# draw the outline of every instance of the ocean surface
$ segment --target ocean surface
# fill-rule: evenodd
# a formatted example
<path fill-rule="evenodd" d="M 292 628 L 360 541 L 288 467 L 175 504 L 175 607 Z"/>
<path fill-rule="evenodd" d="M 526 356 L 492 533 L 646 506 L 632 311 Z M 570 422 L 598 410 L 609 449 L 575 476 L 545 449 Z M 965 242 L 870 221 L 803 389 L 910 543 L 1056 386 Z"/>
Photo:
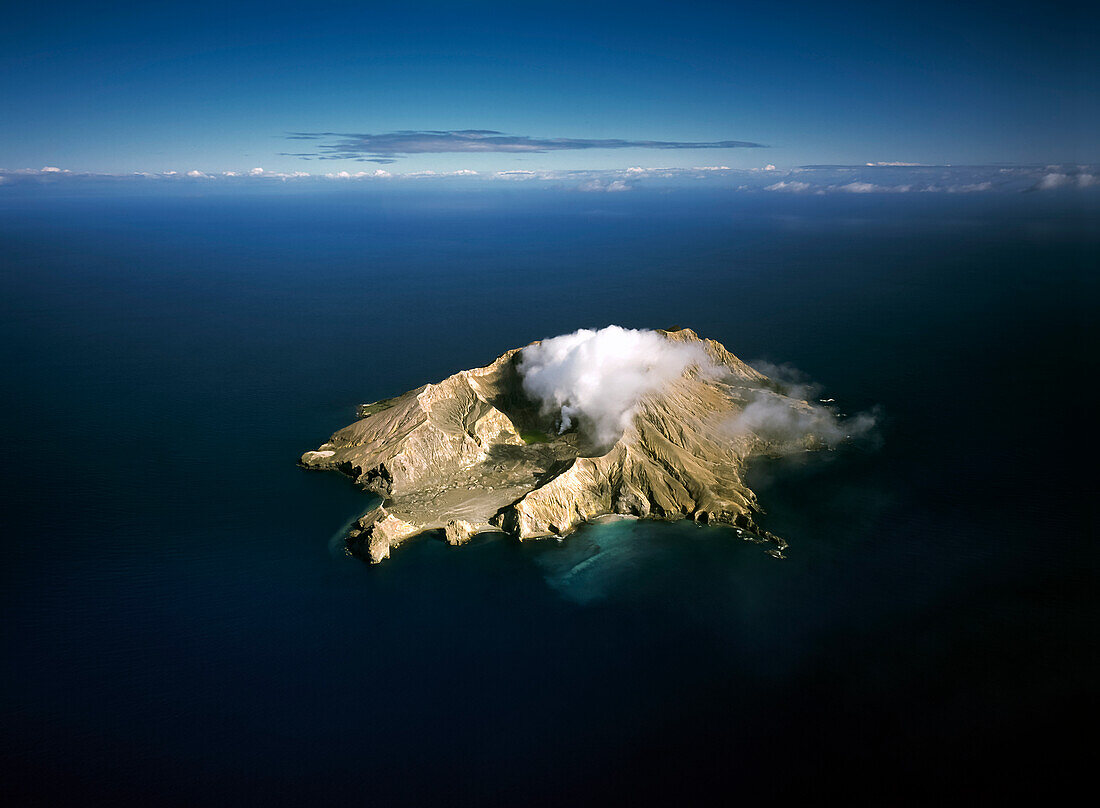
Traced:
<path fill-rule="evenodd" d="M 1074 737 L 1097 704 L 1095 481 L 1093 402 L 1100 202 L 1086 193 L 790 197 L 714 192 L 600 194 L 512 191 L 85 197 L 52 192 L 0 195 L 0 330 L 4 528 L 0 538 L 0 748 L 6 804 L 289 805 L 490 805 L 771 803 L 833 799 L 876 806 L 1039 793 L 1052 801 L 1089 764 L 1088 744 Z M 342 477 L 299 470 L 295 459 L 354 418 L 355 407 L 479 365 L 534 339 L 613 323 L 628 327 L 690 326 L 746 359 L 792 364 L 850 413 L 880 408 L 876 442 L 756 464 L 749 477 L 766 511 L 761 524 L 791 542 L 786 561 L 722 528 L 632 521 L 584 528 L 561 543 L 478 538 L 463 549 L 423 536 L 375 568 L 342 554 L 341 531 L 374 503 Z"/>

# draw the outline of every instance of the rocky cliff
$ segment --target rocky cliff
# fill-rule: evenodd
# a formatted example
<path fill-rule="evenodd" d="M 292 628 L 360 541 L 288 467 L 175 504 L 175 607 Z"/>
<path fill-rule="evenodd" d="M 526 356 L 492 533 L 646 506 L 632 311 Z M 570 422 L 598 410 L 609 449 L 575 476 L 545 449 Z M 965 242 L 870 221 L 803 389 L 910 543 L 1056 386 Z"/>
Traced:
<path fill-rule="evenodd" d="M 402 542 L 425 531 L 442 530 L 448 542 L 461 545 L 477 532 L 500 531 L 522 540 L 565 535 L 584 523 L 611 514 L 735 525 L 744 537 L 773 541 L 777 555 L 786 544 L 755 526 L 756 498 L 741 479 L 746 460 L 753 454 L 770 451 L 766 440 L 749 431 L 728 428 L 746 406 L 775 384 L 716 343 L 685 329 L 656 332 L 669 342 L 698 346 L 702 361 L 686 366 L 681 375 L 642 397 L 632 407 L 621 435 L 610 447 L 596 445 L 577 428 L 556 435 L 563 420 L 527 395 L 521 372 L 521 348 L 509 351 L 484 368 L 464 371 L 392 399 L 360 407 L 359 420 L 335 433 L 325 444 L 302 455 L 300 464 L 308 469 L 339 470 L 382 498 L 382 504 L 360 519 L 347 538 L 347 547 L 355 554 L 377 564 Z M 812 405 L 792 399 L 786 402 L 795 409 Z"/>

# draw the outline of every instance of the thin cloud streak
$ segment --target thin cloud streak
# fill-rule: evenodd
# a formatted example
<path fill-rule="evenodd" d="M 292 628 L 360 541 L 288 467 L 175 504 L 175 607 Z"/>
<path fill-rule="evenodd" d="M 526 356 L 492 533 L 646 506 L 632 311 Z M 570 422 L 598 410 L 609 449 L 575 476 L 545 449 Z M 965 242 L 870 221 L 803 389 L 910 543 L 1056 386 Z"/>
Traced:
<path fill-rule="evenodd" d="M 664 150 L 766 148 L 763 144 L 748 141 L 730 140 L 704 142 L 573 138 L 541 138 L 522 135 L 511 135 L 493 130 L 410 130 L 379 134 L 318 132 L 292 132 L 287 135 L 288 140 L 317 141 L 335 138 L 334 142 L 320 143 L 314 153 L 296 153 L 298 157 L 320 159 L 389 160 L 414 154 L 470 153 L 511 153 L 538 154 L 553 151 L 607 149 L 649 149 Z"/>

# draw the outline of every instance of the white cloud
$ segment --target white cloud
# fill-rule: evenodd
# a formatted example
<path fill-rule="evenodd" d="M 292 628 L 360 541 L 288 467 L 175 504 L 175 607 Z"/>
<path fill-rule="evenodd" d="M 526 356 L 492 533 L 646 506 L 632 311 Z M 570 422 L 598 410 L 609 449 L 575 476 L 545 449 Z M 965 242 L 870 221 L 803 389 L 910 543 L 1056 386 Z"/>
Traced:
<path fill-rule="evenodd" d="M 1052 190 L 1075 187 L 1081 189 L 1092 187 L 1097 183 L 1097 175 L 1091 171 L 1095 167 L 1081 166 L 1067 169 L 1059 167 L 1048 166 L 1047 169 L 1056 168 L 1060 169 L 1046 174 L 1039 179 L 1032 188 L 1036 190 Z M 1087 168 L 1091 170 L 1086 171 L 1082 170 Z"/>
<path fill-rule="evenodd" d="M 845 185 L 839 186 L 837 190 L 853 193 L 871 193 L 882 190 L 882 188 L 872 183 L 862 182 L 852 182 Z"/>
<path fill-rule="evenodd" d="M 851 193 L 905 193 L 911 191 L 913 186 L 908 184 L 893 186 L 885 186 L 872 183 L 858 181 L 835 187 L 835 190 Z"/>
<path fill-rule="evenodd" d="M 615 441 L 630 424 L 637 405 L 643 396 L 656 391 L 679 377 L 693 365 L 709 371 L 714 367 L 701 345 L 671 342 L 655 331 L 624 329 L 616 325 L 597 330 L 582 329 L 570 334 L 547 339 L 522 350 L 518 367 L 525 391 L 541 403 L 543 414 L 557 417 L 561 432 L 576 426 L 600 447 L 606 447 Z"/>
<path fill-rule="evenodd" d="M 951 186 L 947 189 L 949 193 L 963 193 L 982 192 L 992 190 L 993 186 L 991 182 L 985 181 L 986 182 L 957 185 Z"/>
<path fill-rule="evenodd" d="M 625 181 L 620 179 L 607 182 L 597 179 L 592 179 L 579 185 L 578 190 L 585 192 L 623 192 L 632 190 L 632 186 Z"/>
<path fill-rule="evenodd" d="M 1069 175 L 1062 173 L 1055 172 L 1044 175 L 1038 182 L 1035 187 L 1039 190 L 1050 190 L 1068 186 L 1072 181 Z"/>
<path fill-rule="evenodd" d="M 668 177 L 679 175 L 690 175 L 690 172 L 706 171 L 717 170 L 718 167 L 699 167 L 691 169 L 666 167 L 653 167 L 649 168 L 637 167 L 631 167 L 621 171 L 596 172 L 598 173 L 623 174 L 630 176 L 645 176 Z"/>
<path fill-rule="evenodd" d="M 327 179 L 335 179 L 339 180 L 350 179 L 388 178 L 394 176 L 389 172 L 381 169 L 377 169 L 372 171 L 361 171 L 353 174 L 345 170 L 339 172 L 323 174 L 323 177 Z M 303 172 L 296 173 L 301 176 L 311 176 Z"/>
<path fill-rule="evenodd" d="M 522 181 L 538 179 L 545 179 L 549 178 L 549 174 L 544 174 L 540 175 L 538 172 L 526 170 L 510 170 L 508 171 L 498 171 L 494 173 L 494 177 L 500 179 L 514 181 Z"/>
<path fill-rule="evenodd" d="M 766 443 L 770 451 L 782 453 L 795 452 L 818 446 L 833 448 L 849 439 L 867 436 L 874 428 L 877 420 L 874 413 L 861 413 L 841 421 L 833 411 L 823 406 L 800 400 L 801 394 L 795 391 L 791 397 L 761 389 L 741 412 L 722 426 L 734 435 L 753 434 Z"/>
<path fill-rule="evenodd" d="M 480 172 L 468 169 L 393 174 L 382 168 L 351 172 L 345 170 L 327 174 L 257 168 L 212 172 L 199 169 L 154 172 L 110 173 L 77 172 L 50 165 L 39 168 L 0 169 L 6 186 L 36 182 L 52 185 L 146 179 L 156 179 L 165 185 L 182 180 L 238 184 L 247 181 L 263 184 L 277 181 L 303 183 L 342 180 L 429 182 L 445 183 L 452 178 L 464 178 L 464 185 L 509 180 L 552 185 L 563 191 L 571 189 L 594 192 L 622 192 L 647 188 L 700 185 L 745 192 L 766 191 L 811 194 L 857 194 L 923 192 L 930 193 L 1019 192 L 1029 190 L 1056 190 L 1091 189 L 1100 185 L 1100 165 L 1065 165 L 1042 168 L 1029 167 L 943 166 L 915 168 L 889 165 L 859 166 L 804 166 L 778 171 L 770 164 L 764 167 L 733 169 L 723 165 L 682 168 L 632 166 L 628 168 L 604 170 L 520 169 Z"/>
<path fill-rule="evenodd" d="M 780 181 L 764 188 L 766 191 L 799 192 L 803 192 L 808 191 L 811 187 L 811 183 L 796 181 Z"/>

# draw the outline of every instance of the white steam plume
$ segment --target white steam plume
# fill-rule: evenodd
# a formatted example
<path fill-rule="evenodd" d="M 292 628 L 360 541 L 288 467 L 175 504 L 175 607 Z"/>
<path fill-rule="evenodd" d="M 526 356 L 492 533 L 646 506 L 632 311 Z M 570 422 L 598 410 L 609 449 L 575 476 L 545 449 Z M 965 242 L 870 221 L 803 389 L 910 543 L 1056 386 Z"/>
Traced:
<path fill-rule="evenodd" d="M 871 436 L 879 418 L 878 412 L 860 413 L 848 418 L 841 418 L 830 406 L 811 402 L 821 394 L 821 388 L 808 380 L 804 374 L 789 365 L 776 365 L 764 362 L 754 362 L 753 366 L 778 384 L 781 392 L 765 389 L 755 390 L 745 408 L 724 425 L 727 431 L 736 435 L 753 434 L 767 444 L 769 451 L 782 454 L 816 448 L 833 448 L 848 440 Z"/>
<path fill-rule="evenodd" d="M 599 446 L 605 447 L 615 442 L 629 425 L 639 400 L 681 376 L 692 364 L 710 373 L 714 366 L 701 345 L 676 343 L 651 330 L 636 330 L 610 326 L 597 331 L 586 329 L 548 339 L 523 349 L 518 367 L 525 392 L 541 403 L 543 414 L 560 414 L 560 432 L 576 425 Z"/>
<path fill-rule="evenodd" d="M 729 421 L 726 426 L 731 433 L 741 435 L 751 433 L 761 439 L 770 451 L 781 454 L 815 448 L 834 448 L 847 440 L 864 437 L 869 434 L 876 424 L 876 416 L 871 413 L 861 413 L 842 420 L 829 408 L 816 404 L 811 404 L 761 389 L 740 413 Z"/>

